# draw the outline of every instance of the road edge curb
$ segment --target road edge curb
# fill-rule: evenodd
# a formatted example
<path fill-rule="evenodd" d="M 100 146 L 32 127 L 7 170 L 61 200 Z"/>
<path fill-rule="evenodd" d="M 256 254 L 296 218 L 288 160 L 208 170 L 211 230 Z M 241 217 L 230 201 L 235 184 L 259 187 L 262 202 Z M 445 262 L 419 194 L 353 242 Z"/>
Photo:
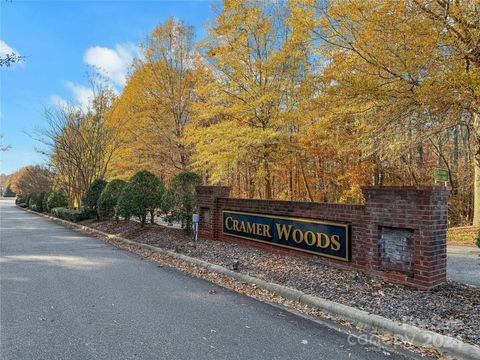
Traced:
<path fill-rule="evenodd" d="M 376 332 L 382 335 L 391 335 L 409 343 L 419 346 L 435 348 L 444 354 L 461 359 L 471 360 L 480 359 L 480 347 L 466 343 L 452 337 L 393 320 L 361 310 L 356 308 L 304 293 L 304 292 L 274 283 L 269 282 L 252 276 L 236 272 L 215 264 L 169 250 L 140 243 L 115 235 L 82 225 L 16 206 L 21 209 L 61 224 L 76 228 L 84 232 L 97 234 L 120 242 L 128 245 L 132 245 L 175 258 L 214 272 L 233 278 L 240 281 L 274 293 L 282 297 L 316 309 L 349 322 L 363 329 Z"/>

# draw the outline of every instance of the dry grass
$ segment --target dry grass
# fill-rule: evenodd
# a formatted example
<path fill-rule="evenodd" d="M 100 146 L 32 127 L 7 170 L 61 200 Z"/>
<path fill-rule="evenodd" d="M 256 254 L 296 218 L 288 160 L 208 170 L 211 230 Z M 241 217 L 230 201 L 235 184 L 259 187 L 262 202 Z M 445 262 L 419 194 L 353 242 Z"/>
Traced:
<path fill-rule="evenodd" d="M 475 240 L 479 233 L 480 229 L 479 227 L 469 226 L 464 226 L 462 227 L 453 227 L 448 229 L 447 234 L 447 244 L 456 245 L 464 245 L 475 246 Z"/>

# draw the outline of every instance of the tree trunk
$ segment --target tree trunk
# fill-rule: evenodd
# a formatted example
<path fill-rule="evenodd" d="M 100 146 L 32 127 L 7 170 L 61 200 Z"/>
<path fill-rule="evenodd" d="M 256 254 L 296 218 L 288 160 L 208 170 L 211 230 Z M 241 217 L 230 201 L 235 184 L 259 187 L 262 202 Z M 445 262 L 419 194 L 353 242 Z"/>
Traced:
<path fill-rule="evenodd" d="M 300 159 L 300 163 L 301 173 L 304 183 L 307 193 L 309 200 L 309 201 L 314 202 L 314 199 L 310 188 L 306 176 L 303 163 Z"/>
<path fill-rule="evenodd" d="M 474 155 L 473 159 L 474 165 L 474 179 L 473 190 L 474 194 L 473 205 L 473 221 L 472 226 L 480 226 L 480 146 Z"/>
<path fill-rule="evenodd" d="M 290 159 L 289 174 L 289 195 L 290 201 L 293 201 L 293 170 L 292 172 L 293 166 L 292 162 Z"/>
<path fill-rule="evenodd" d="M 474 117 L 473 122 L 474 133 L 475 143 L 475 147 L 473 159 L 474 165 L 474 181 L 473 188 L 474 192 L 473 207 L 473 226 L 480 226 L 480 113 L 474 113 L 473 116 Z"/>
<path fill-rule="evenodd" d="M 272 197 L 271 178 L 270 168 L 269 167 L 268 160 L 265 159 L 264 162 L 264 169 L 265 173 L 264 178 L 264 185 L 265 195 L 264 193 L 265 199 L 271 199 Z"/>
<path fill-rule="evenodd" d="M 155 215 L 154 213 L 154 209 L 153 209 L 151 210 L 150 211 L 150 223 L 153 224 L 154 224 L 154 219 Z"/>
<path fill-rule="evenodd" d="M 250 170 L 249 169 L 249 173 L 248 188 L 248 198 L 251 199 L 255 197 L 255 181 L 252 175 L 253 172 Z"/>
<path fill-rule="evenodd" d="M 187 171 L 188 165 L 187 157 L 185 154 L 185 150 L 183 146 L 180 146 L 180 160 L 181 170 L 183 171 Z"/>

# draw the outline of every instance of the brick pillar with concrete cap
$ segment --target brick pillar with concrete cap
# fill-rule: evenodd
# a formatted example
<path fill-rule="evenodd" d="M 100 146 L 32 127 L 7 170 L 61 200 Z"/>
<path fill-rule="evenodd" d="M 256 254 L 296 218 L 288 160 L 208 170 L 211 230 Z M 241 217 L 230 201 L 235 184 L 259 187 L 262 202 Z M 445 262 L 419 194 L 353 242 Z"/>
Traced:
<path fill-rule="evenodd" d="M 446 282 L 446 237 L 448 214 L 448 199 L 451 188 L 436 186 L 397 187 L 371 186 L 362 188 L 365 200 L 365 235 L 368 239 L 367 260 L 371 273 L 382 273 L 381 276 L 423 290 L 428 290 Z"/>
<path fill-rule="evenodd" d="M 198 212 L 200 216 L 199 229 L 199 239 L 204 239 L 217 240 L 219 236 L 219 232 L 222 221 L 218 218 L 222 215 L 219 213 L 218 202 L 218 198 L 228 198 L 232 187 L 226 186 L 198 186 L 196 188 Z"/>

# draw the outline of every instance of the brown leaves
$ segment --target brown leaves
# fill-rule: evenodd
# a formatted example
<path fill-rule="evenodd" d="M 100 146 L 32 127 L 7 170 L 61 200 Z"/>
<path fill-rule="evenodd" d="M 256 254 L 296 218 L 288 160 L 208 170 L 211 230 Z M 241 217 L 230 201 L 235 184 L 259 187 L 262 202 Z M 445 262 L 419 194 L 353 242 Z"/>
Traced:
<path fill-rule="evenodd" d="M 238 260 L 241 264 L 236 271 L 300 290 L 304 292 L 400 321 L 405 322 L 447 335 L 461 338 L 473 344 L 479 341 L 478 327 L 480 310 L 480 289 L 452 282 L 431 292 L 417 291 L 406 287 L 390 284 L 364 274 L 351 271 L 340 270 L 323 264 L 318 257 L 301 255 L 297 256 L 288 253 L 256 247 L 250 242 L 198 241 L 195 248 L 190 243 L 191 239 L 185 236 L 181 230 L 157 225 L 151 226 L 142 231 L 139 224 L 131 222 L 121 222 L 117 225 L 113 222 L 92 222 L 91 226 L 107 231 L 115 231 L 132 240 L 168 249 L 175 249 L 180 253 L 207 261 L 225 267 L 231 266 L 233 260 Z M 259 289 L 254 286 L 241 284 L 217 274 L 208 273 L 204 269 L 196 268 L 174 259 L 167 259 L 161 256 L 161 261 L 183 269 L 221 284 L 266 300 L 289 304 L 275 295 Z M 144 256 L 156 257 L 148 252 Z"/>
<path fill-rule="evenodd" d="M 52 185 L 53 175 L 49 170 L 45 168 L 38 165 L 32 165 L 20 169 L 15 172 L 12 176 L 12 190 L 18 194 L 16 195 L 23 196 L 50 190 Z"/>

